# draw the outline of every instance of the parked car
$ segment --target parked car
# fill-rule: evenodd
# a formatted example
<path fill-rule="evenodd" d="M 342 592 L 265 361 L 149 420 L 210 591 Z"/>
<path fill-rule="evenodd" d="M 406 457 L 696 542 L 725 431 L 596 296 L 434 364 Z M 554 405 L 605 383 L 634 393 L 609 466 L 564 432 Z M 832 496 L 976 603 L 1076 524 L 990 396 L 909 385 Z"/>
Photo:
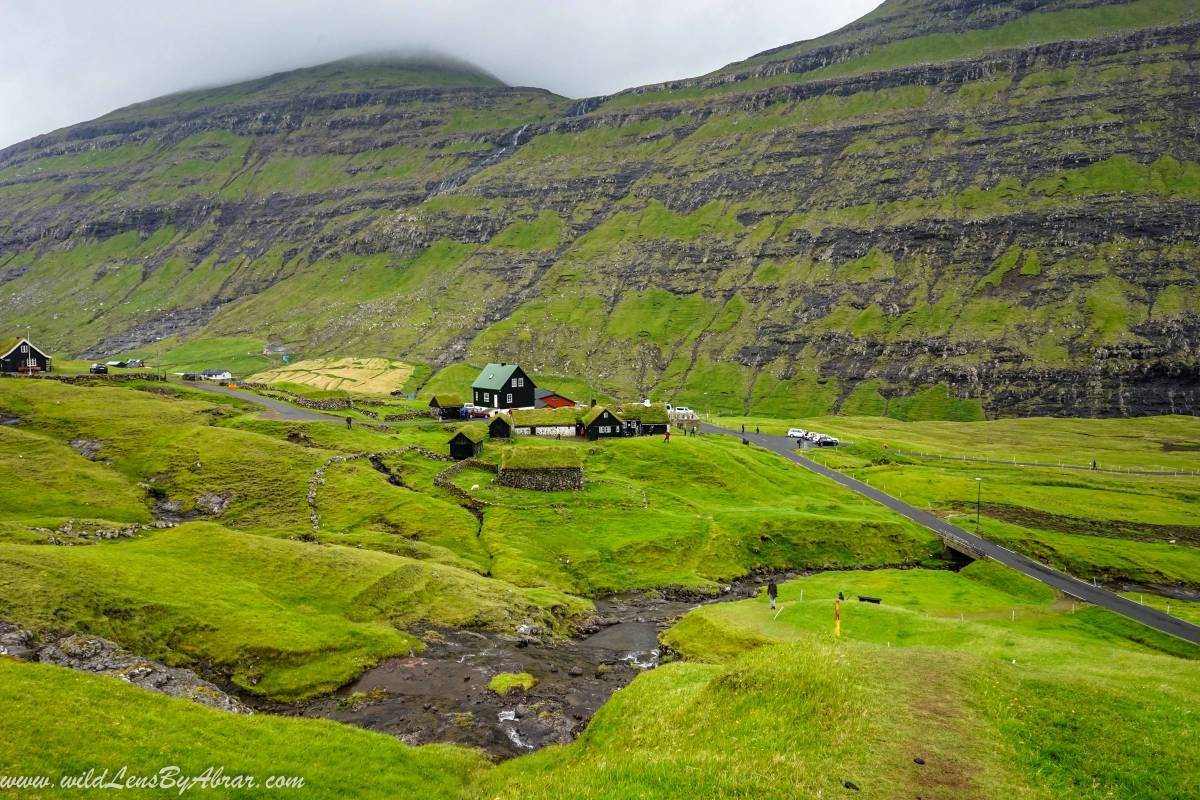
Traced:
<path fill-rule="evenodd" d="M 695 413 L 691 408 L 684 406 L 677 406 L 673 408 L 673 413 L 680 415 L 694 415 Z"/>
<path fill-rule="evenodd" d="M 819 434 L 815 443 L 819 447 L 837 447 L 840 443 L 837 438 L 823 434 Z"/>
<path fill-rule="evenodd" d="M 789 428 L 786 435 L 791 438 L 801 439 L 805 437 L 807 433 L 804 429 L 796 428 Z"/>
<path fill-rule="evenodd" d="M 203 380 L 202 376 L 197 373 L 182 373 L 182 380 L 194 382 Z"/>
<path fill-rule="evenodd" d="M 108 374 L 108 368 L 106 364 L 95 363 L 90 366 L 89 372 L 93 374 Z"/>
<path fill-rule="evenodd" d="M 131 359 L 125 364 L 129 368 L 144 368 L 144 361 L 141 359 Z"/>

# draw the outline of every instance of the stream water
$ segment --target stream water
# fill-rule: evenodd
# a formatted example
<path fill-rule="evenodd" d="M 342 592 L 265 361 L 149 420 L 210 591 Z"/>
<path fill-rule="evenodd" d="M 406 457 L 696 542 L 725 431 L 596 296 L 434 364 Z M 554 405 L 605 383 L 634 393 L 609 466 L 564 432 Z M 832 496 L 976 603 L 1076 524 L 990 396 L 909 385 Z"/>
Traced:
<path fill-rule="evenodd" d="M 412 744 L 447 742 L 482 748 L 500 759 L 520 755 L 545 745 L 573 741 L 604 701 L 644 670 L 660 664 L 658 634 L 686 612 L 703 604 L 752 597 L 768 579 L 784 580 L 795 573 L 755 576 L 735 582 L 714 598 L 664 595 L 658 593 L 617 596 L 596 601 L 599 629 L 580 638 L 556 642 L 483 631 L 437 629 L 425 651 L 405 657 L 386 659 L 334 694 L 284 713 L 326 718 L 394 735 Z M 489 680 L 498 673 L 525 673 L 534 675 L 539 681 L 529 692 L 516 691 L 503 698 L 488 689 Z"/>

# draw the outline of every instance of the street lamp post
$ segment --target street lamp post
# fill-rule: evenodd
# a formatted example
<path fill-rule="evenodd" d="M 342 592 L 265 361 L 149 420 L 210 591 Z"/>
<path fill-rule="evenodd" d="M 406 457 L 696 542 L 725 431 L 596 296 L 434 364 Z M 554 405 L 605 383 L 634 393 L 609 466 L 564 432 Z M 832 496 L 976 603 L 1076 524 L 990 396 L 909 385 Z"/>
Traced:
<path fill-rule="evenodd" d="M 978 535 L 980 528 L 981 493 L 982 481 L 982 477 L 976 477 L 975 479 L 977 483 L 977 502 L 976 525 L 976 532 Z"/>

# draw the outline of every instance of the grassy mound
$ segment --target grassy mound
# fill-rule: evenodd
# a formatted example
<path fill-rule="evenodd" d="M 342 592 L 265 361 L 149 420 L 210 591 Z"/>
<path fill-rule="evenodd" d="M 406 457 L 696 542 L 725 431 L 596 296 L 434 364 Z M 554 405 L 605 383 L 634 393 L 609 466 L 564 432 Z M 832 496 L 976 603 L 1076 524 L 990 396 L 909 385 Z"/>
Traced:
<path fill-rule="evenodd" d="M 1198 649 L 1174 657 L 1159 651 L 1182 647 L 1163 638 L 1149 646 L 1095 621 L 1107 612 L 1071 610 L 1040 587 L 993 564 L 977 564 L 960 573 L 911 571 L 826 573 L 782 585 L 778 618 L 763 598 L 695 610 L 665 637 L 676 649 L 714 663 L 675 663 L 643 675 L 607 703 L 578 742 L 503 765 L 480 778 L 488 797 L 552 797 L 555 786 L 572 785 L 583 798 L 727 796 L 848 796 L 847 780 L 868 797 L 1157 797 L 1184 798 L 1196 794 L 1200 748 L 1192 713 L 1200 696 Z M 882 594 L 884 605 L 843 603 L 843 637 L 832 638 L 833 599 L 838 591 Z M 1156 736 L 1114 736 L 1114 731 L 1160 731 Z"/>
<path fill-rule="evenodd" d="M 428 618 L 451 625 L 511 628 L 528 619 L 559 629 L 589 605 L 563 595 L 518 588 L 459 569 L 368 550 L 311 544 L 232 531 L 210 523 L 193 523 L 131 541 L 65 548 L 0 543 L 0 618 L 40 629 L 84 630 L 112 638 L 143 655 L 178 664 L 206 661 L 230 672 L 235 682 L 250 692 L 278 699 L 296 699 L 335 689 L 383 657 L 422 648 L 419 640 L 397 629 Z"/>
<path fill-rule="evenodd" d="M 491 678 L 488 684 L 488 689 L 500 696 L 504 696 L 514 691 L 524 692 L 533 688 L 537 683 L 537 679 L 529 673 L 502 673 Z"/>
<path fill-rule="evenodd" d="M 501 461 L 501 469 L 523 469 L 528 470 L 580 468 L 584 462 L 577 448 L 557 447 L 515 447 L 504 451 Z"/>

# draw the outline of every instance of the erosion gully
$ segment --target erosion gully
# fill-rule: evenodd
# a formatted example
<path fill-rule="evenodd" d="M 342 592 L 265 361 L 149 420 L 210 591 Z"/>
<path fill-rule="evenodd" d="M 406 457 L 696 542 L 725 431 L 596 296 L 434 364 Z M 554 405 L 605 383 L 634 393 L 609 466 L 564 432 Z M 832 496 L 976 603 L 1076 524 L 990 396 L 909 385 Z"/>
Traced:
<path fill-rule="evenodd" d="M 299 707 L 259 706 L 260 710 L 295 716 L 325 718 L 397 736 L 411 745 L 442 742 L 483 748 L 499 760 L 525 754 L 548 744 L 571 742 L 610 696 L 643 671 L 660 665 L 659 633 L 688 611 L 705 604 L 744 599 L 755 595 L 768 580 L 787 580 L 800 572 L 757 574 L 733 582 L 715 596 L 678 592 L 633 593 L 596 600 L 597 622 L 584 636 L 563 641 L 483 631 L 431 628 L 422 632 L 428 643 L 422 652 L 386 659 L 335 693 Z M 489 680 L 498 673 L 532 673 L 539 681 L 530 691 L 515 691 L 502 698 L 488 688 Z"/>

